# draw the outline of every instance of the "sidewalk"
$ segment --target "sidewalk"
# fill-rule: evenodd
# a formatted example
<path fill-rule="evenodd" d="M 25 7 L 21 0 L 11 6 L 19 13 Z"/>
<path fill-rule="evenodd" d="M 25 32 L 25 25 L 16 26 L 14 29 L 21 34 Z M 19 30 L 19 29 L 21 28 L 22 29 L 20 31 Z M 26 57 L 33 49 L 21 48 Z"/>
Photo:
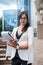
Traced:
<path fill-rule="evenodd" d="M 43 65 L 43 39 L 38 39 L 36 36 L 34 39 L 34 53 L 35 57 L 34 60 L 34 64 L 32 65 Z"/>

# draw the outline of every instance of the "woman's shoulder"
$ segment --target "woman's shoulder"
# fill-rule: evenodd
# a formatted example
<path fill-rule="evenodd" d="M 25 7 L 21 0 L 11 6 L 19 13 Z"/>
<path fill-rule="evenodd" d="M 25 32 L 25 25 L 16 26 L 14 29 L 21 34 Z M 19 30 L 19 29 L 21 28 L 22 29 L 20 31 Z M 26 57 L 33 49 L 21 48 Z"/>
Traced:
<path fill-rule="evenodd" d="M 30 26 L 29 25 L 28 30 L 33 30 L 33 28 L 34 27 Z"/>
<path fill-rule="evenodd" d="M 14 28 L 13 29 L 12 34 L 17 31 L 18 27 Z"/>
<path fill-rule="evenodd" d="M 16 31 L 18 28 L 18 27 L 16 27 L 12 29 L 14 30 L 12 31 Z"/>
<path fill-rule="evenodd" d="M 29 29 L 27 30 L 29 34 L 30 35 L 34 35 L 34 28 L 31 26 L 27 28 Z"/>

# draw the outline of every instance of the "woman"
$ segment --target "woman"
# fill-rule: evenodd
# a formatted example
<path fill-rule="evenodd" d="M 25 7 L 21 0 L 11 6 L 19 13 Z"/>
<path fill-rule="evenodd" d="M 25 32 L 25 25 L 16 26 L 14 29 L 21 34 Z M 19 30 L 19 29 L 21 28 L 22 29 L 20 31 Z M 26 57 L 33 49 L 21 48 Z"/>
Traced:
<path fill-rule="evenodd" d="M 33 61 L 33 37 L 34 39 L 33 29 L 30 25 L 29 27 L 28 18 L 28 16 L 26 12 L 24 11 L 22 12 L 21 12 L 20 16 L 18 18 L 20 22 L 20 23 L 19 27 L 13 29 L 12 36 L 13 38 L 14 39 L 9 42 L 8 43 L 8 44 L 11 48 L 11 52 L 10 53 L 12 60 L 12 65 L 22 65 L 20 64 L 24 65 L 28 65 L 26 64 L 31 65 L 32 65 Z M 8 53 L 8 50 L 7 51 Z M 6 52 L 6 54 L 7 54 L 7 53 Z"/>

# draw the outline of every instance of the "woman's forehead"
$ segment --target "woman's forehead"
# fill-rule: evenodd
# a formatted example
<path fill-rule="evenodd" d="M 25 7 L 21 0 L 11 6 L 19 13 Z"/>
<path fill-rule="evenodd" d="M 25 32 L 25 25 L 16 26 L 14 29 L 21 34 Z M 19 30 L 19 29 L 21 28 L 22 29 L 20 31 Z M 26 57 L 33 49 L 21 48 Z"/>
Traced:
<path fill-rule="evenodd" d="M 22 13 L 22 16 L 26 16 L 25 12 L 23 15 Z"/>

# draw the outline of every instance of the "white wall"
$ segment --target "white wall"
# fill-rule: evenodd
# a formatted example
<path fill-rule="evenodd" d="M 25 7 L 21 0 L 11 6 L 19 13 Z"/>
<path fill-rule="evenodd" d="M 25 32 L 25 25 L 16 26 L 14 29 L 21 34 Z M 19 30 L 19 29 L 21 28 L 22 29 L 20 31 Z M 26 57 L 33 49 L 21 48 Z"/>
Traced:
<path fill-rule="evenodd" d="M 31 25 L 33 28 L 37 28 L 37 15 L 35 15 L 36 11 L 35 5 L 34 1 L 36 0 L 31 0 Z"/>

